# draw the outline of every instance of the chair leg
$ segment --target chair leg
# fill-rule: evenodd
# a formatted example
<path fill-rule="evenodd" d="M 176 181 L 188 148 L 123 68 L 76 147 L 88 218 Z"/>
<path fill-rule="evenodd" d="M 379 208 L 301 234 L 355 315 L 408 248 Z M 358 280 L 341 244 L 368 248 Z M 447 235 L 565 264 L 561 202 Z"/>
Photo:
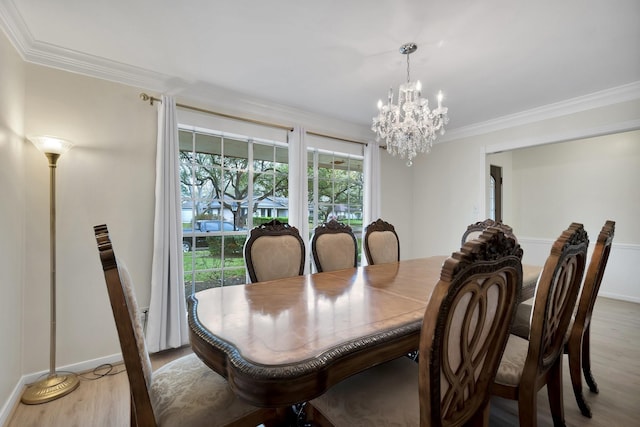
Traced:
<path fill-rule="evenodd" d="M 138 425 L 135 410 L 133 399 L 133 398 L 130 394 L 130 426 L 133 427 L 137 427 Z"/>
<path fill-rule="evenodd" d="M 591 418 L 592 414 L 589 406 L 584 397 L 582 389 L 582 372 L 583 366 L 582 366 L 584 346 L 584 341 L 577 343 L 570 341 L 568 345 L 568 353 L 570 374 L 574 395 L 579 408 L 583 416 Z"/>
<path fill-rule="evenodd" d="M 519 427 L 537 427 L 537 394 L 533 386 L 529 387 L 522 387 L 521 383 L 518 396 L 518 405 Z"/>
<path fill-rule="evenodd" d="M 584 373 L 585 379 L 588 385 L 591 392 L 595 393 L 599 393 L 599 390 L 597 384 L 594 379 L 591 372 L 590 357 L 590 324 L 586 329 L 583 337 L 582 348 L 582 368 Z"/>
<path fill-rule="evenodd" d="M 565 427 L 564 411 L 563 404 L 562 364 L 563 362 L 563 357 L 561 353 L 550 369 L 548 375 L 547 390 L 551 412 L 554 424 L 554 427 Z"/>
<path fill-rule="evenodd" d="M 333 427 L 333 424 L 320 412 L 310 403 L 307 403 L 306 407 L 307 421 L 309 422 L 306 424 L 315 427 Z"/>

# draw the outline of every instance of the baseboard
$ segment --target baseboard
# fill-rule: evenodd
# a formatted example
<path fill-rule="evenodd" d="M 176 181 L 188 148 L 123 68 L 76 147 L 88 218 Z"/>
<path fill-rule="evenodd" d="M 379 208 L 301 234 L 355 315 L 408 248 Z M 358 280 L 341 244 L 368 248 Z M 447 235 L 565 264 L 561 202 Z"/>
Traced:
<path fill-rule="evenodd" d="M 9 420 L 21 398 L 24 388 L 30 384 L 37 381 L 47 375 L 49 371 L 44 371 L 23 375 L 19 380 L 11 394 L 0 411 L 0 426 L 4 426 Z M 69 365 L 57 367 L 57 371 L 65 371 L 77 373 L 82 373 L 89 372 L 101 365 L 106 364 L 117 364 L 122 363 L 123 359 L 121 353 L 111 355 L 85 361 Z"/>
<path fill-rule="evenodd" d="M 640 303 L 640 289 L 636 286 L 640 271 L 640 244 L 618 243 L 614 241 L 612 247 L 607 266 L 603 277 L 599 295 L 604 297 L 636 303 Z M 552 239 L 543 239 L 527 237 L 518 237 L 519 242 L 523 248 L 524 252 L 523 263 L 535 265 L 543 265 L 554 242 Z M 595 244 L 596 235 L 590 242 L 587 254 L 587 267 L 590 260 Z"/>
<path fill-rule="evenodd" d="M 0 411 L 0 426 L 3 426 L 7 424 L 17 405 L 20 400 L 25 383 L 23 376 L 18 382 L 9 397 Z"/>
<path fill-rule="evenodd" d="M 628 302 L 636 303 L 640 303 L 640 298 L 626 295 L 622 295 L 614 293 L 606 292 L 599 292 L 597 297 L 602 297 L 617 300 Z"/>

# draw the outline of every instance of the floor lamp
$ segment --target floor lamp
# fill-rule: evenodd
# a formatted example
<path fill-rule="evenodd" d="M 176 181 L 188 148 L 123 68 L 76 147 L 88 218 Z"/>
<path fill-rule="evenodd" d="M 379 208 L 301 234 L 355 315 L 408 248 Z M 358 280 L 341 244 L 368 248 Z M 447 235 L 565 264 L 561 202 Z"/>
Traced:
<path fill-rule="evenodd" d="M 29 139 L 49 160 L 50 176 L 50 319 L 50 369 L 47 378 L 40 380 L 26 388 L 22 396 L 22 402 L 26 404 L 38 404 L 51 401 L 70 393 L 78 387 L 79 383 L 78 377 L 72 373 L 62 373 L 56 372 L 56 364 L 55 360 L 56 352 L 56 221 L 55 178 L 56 164 L 59 157 L 71 148 L 73 144 L 68 141 L 57 138 L 44 136 L 29 137 Z"/>

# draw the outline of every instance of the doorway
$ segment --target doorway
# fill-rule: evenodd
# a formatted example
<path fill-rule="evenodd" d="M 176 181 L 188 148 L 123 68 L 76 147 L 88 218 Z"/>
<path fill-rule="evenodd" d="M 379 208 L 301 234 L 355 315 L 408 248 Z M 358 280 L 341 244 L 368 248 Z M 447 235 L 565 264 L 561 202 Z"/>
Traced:
<path fill-rule="evenodd" d="M 500 222 L 502 221 L 502 187 L 503 183 L 502 172 L 502 167 L 494 165 L 490 165 L 490 210 L 489 215 L 491 219 Z"/>

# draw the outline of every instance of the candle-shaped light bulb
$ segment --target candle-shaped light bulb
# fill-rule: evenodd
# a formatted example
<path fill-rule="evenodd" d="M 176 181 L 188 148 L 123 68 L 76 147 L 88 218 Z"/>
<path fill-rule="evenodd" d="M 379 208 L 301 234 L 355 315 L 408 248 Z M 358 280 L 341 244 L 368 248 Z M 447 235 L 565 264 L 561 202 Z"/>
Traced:
<path fill-rule="evenodd" d="M 422 87 L 420 80 L 419 79 L 416 83 L 416 91 L 417 91 L 419 95 Z"/>
<path fill-rule="evenodd" d="M 438 108 L 441 109 L 442 107 L 443 94 L 441 90 L 440 92 L 439 90 L 437 98 L 438 104 Z"/>
<path fill-rule="evenodd" d="M 377 106 L 380 111 L 382 108 L 382 101 L 380 98 L 377 103 Z"/>

